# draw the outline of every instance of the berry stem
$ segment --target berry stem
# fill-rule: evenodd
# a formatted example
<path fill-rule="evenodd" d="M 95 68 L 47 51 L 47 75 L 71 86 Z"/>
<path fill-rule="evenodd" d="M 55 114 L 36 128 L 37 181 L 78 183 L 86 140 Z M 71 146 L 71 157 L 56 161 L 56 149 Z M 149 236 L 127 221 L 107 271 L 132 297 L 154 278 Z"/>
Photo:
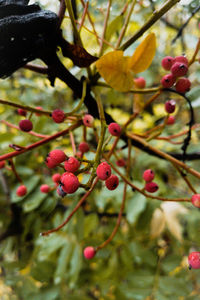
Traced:
<path fill-rule="evenodd" d="M 15 175 L 15 176 L 20 183 L 23 184 L 23 182 L 16 170 L 15 166 L 12 159 L 9 159 L 9 165 L 10 165 L 12 170 Z"/>

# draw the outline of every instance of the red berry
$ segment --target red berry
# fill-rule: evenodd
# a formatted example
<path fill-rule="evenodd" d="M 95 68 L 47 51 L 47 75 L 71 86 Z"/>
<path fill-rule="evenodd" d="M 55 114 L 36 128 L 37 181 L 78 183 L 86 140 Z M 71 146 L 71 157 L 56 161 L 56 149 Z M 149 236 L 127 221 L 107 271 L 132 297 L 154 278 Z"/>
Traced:
<path fill-rule="evenodd" d="M 59 185 L 57 189 L 57 192 L 59 196 L 64 197 L 68 194 L 64 192 L 61 185 Z"/>
<path fill-rule="evenodd" d="M 105 162 L 103 162 L 99 164 L 96 170 L 96 173 L 99 179 L 104 180 L 108 179 L 111 175 L 111 168 L 109 164 Z"/>
<path fill-rule="evenodd" d="M 47 157 L 45 160 L 46 166 L 49 168 L 53 168 L 57 166 L 58 165 L 56 161 L 48 156 Z"/>
<path fill-rule="evenodd" d="M 40 110 L 44 110 L 43 109 L 41 106 L 37 106 L 36 109 Z M 35 114 L 36 116 L 40 116 L 41 114 L 36 112 Z"/>
<path fill-rule="evenodd" d="M 196 207 L 200 208 L 200 194 L 194 194 L 191 199 L 192 204 Z"/>
<path fill-rule="evenodd" d="M 40 191 L 43 193 L 48 193 L 50 191 L 50 187 L 46 184 L 44 184 L 40 186 Z"/>
<path fill-rule="evenodd" d="M 77 177 L 72 173 L 66 172 L 65 176 L 62 176 L 61 178 L 61 182 L 63 191 L 69 194 L 73 193 L 78 189 L 79 185 L 79 181 Z"/>
<path fill-rule="evenodd" d="M 185 76 L 187 74 L 188 68 L 186 64 L 179 62 L 177 62 L 173 64 L 171 68 L 171 72 L 173 76 L 178 77 Z"/>
<path fill-rule="evenodd" d="M 145 190 L 149 192 L 149 193 L 153 193 L 157 191 L 159 189 L 158 185 L 154 182 L 149 182 L 145 184 Z"/>
<path fill-rule="evenodd" d="M 64 163 L 64 167 L 67 172 L 71 172 L 73 173 L 78 170 L 78 169 L 80 165 L 79 161 L 74 157 L 69 157 Z"/>
<path fill-rule="evenodd" d="M 121 128 L 119 124 L 112 122 L 114 123 L 110 123 L 108 127 L 108 129 L 111 135 L 114 136 L 120 136 L 121 132 Z"/>
<path fill-rule="evenodd" d="M 25 120 L 21 120 L 19 123 L 19 127 L 22 131 L 27 132 L 31 131 L 33 127 L 33 125 L 31 121 L 27 119 L 23 119 Z"/>
<path fill-rule="evenodd" d="M 185 93 L 190 90 L 191 84 L 190 80 L 186 78 L 182 78 L 178 80 L 175 86 L 176 90 L 177 91 L 181 93 Z"/>
<path fill-rule="evenodd" d="M 170 115 L 167 120 L 166 124 L 169 125 L 173 125 L 175 122 L 175 117 L 172 115 Z"/>
<path fill-rule="evenodd" d="M 76 157 L 81 158 L 82 158 L 83 154 L 81 151 L 77 151 L 79 152 L 76 152 Z"/>
<path fill-rule="evenodd" d="M 58 123 L 62 123 L 65 119 L 65 114 L 62 110 L 58 109 L 55 109 L 52 113 L 52 117 L 55 122 Z"/>
<path fill-rule="evenodd" d="M 119 158 L 116 162 L 116 165 L 120 167 L 122 167 L 126 165 L 126 161 L 122 158 L 120 160 Z"/>
<path fill-rule="evenodd" d="M 175 100 L 168 100 L 170 101 L 166 101 L 165 104 L 165 109 L 167 113 L 173 113 L 174 112 L 176 107 L 176 103 Z"/>
<path fill-rule="evenodd" d="M 83 153 L 85 153 L 89 151 L 89 146 L 87 142 L 81 142 L 78 147 L 79 151 Z"/>
<path fill-rule="evenodd" d="M 143 178 L 146 182 L 150 182 L 154 179 L 155 175 L 155 173 L 150 169 L 146 169 L 148 170 L 145 170 L 143 174 Z"/>
<path fill-rule="evenodd" d="M 86 114 L 83 118 L 83 124 L 87 127 L 93 127 L 94 119 L 92 115 L 88 114 Z"/>
<path fill-rule="evenodd" d="M 186 56 L 179 56 L 175 57 L 175 62 L 179 62 L 185 64 L 187 67 L 188 65 L 188 58 L 187 60 Z"/>
<path fill-rule="evenodd" d="M 175 61 L 175 59 L 174 58 L 170 56 L 167 56 L 163 58 L 161 63 L 163 68 L 166 70 L 170 70 L 172 66 Z"/>
<path fill-rule="evenodd" d="M 25 185 L 22 185 L 18 187 L 16 191 L 17 196 L 23 197 L 22 196 L 26 195 L 27 191 L 27 189 Z"/>
<path fill-rule="evenodd" d="M 27 111 L 23 109 L 19 108 L 17 111 L 19 115 L 24 116 L 28 115 L 27 114 Z"/>
<path fill-rule="evenodd" d="M 176 80 L 176 77 L 171 74 L 166 74 L 168 75 L 163 76 L 161 80 L 161 83 L 164 88 L 168 88 L 172 87 Z"/>
<path fill-rule="evenodd" d="M 61 175 L 59 173 L 55 173 L 54 175 L 53 173 L 52 179 L 55 183 L 59 183 L 61 178 Z"/>
<path fill-rule="evenodd" d="M 191 252 L 188 257 L 189 268 L 192 269 L 190 268 L 196 269 L 200 269 L 200 252 Z"/>
<path fill-rule="evenodd" d="M 0 169 L 4 168 L 5 166 L 5 160 L 1 161 L 0 162 Z"/>
<path fill-rule="evenodd" d="M 139 78 L 134 79 L 135 86 L 138 88 L 145 88 L 146 84 L 146 82 L 144 78 L 143 77 L 139 77 Z"/>
<path fill-rule="evenodd" d="M 91 259 L 95 256 L 96 252 L 94 248 L 95 247 L 89 246 L 85 248 L 84 251 L 84 255 L 86 259 Z"/>
<path fill-rule="evenodd" d="M 52 150 L 49 154 L 49 157 L 54 160 L 56 160 L 54 161 L 58 164 L 63 162 L 64 160 L 65 162 L 66 156 L 65 154 L 62 150 L 58 149 L 54 149 L 56 150 Z"/>
<path fill-rule="evenodd" d="M 118 187 L 119 183 L 119 179 L 116 175 L 112 175 L 105 181 L 106 187 L 110 190 L 114 190 Z"/>

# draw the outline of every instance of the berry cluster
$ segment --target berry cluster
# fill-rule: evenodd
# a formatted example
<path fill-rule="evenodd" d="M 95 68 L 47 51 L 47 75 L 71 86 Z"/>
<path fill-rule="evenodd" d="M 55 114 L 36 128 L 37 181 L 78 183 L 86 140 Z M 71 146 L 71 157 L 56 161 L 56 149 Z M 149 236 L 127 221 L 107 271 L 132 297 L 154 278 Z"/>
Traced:
<path fill-rule="evenodd" d="M 157 184 L 156 183 L 152 181 L 154 179 L 155 175 L 155 173 L 150 169 L 146 169 L 148 170 L 145 170 L 143 174 L 143 178 L 146 182 L 145 186 L 145 190 L 151 193 L 152 193 L 156 192 L 159 188 Z"/>
<path fill-rule="evenodd" d="M 185 93 L 190 90 L 191 83 L 189 79 L 184 77 L 185 78 L 178 78 L 186 75 L 188 71 L 188 59 L 184 56 L 178 56 L 174 58 L 170 56 L 167 56 L 162 59 L 162 67 L 166 70 L 170 70 L 171 72 L 172 73 L 166 75 L 161 79 L 161 83 L 164 88 L 169 88 L 173 86 L 176 83 L 175 87 L 176 91 L 184 94 Z"/>

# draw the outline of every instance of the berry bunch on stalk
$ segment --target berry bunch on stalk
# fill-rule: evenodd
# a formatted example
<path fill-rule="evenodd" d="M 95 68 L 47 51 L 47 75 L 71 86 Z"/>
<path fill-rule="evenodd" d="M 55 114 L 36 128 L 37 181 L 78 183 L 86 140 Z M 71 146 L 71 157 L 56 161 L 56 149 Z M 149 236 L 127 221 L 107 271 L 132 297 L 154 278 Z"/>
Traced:
<path fill-rule="evenodd" d="M 157 264 L 155 278 L 150 278 L 153 284 L 152 300 L 158 283 L 158 276 L 168 272 L 168 278 L 184 271 L 193 275 L 200 266 L 200 258 L 199 245 L 193 236 L 191 242 L 188 237 L 190 229 L 186 232 L 189 212 L 194 214 L 193 224 L 198 217 L 200 206 L 200 191 L 197 183 L 200 178 L 200 168 L 191 161 L 200 158 L 199 152 L 197 148 L 199 128 L 189 94 L 195 84 L 191 70 L 199 61 L 200 38 L 195 48 L 186 55 L 172 53 L 160 59 L 160 72 L 153 83 L 148 78 L 148 73 L 141 73 L 149 68 L 156 52 L 155 34 L 150 32 L 136 49 L 132 56 L 126 56 L 124 51 L 138 39 L 154 22 L 163 17 L 174 1 L 169 1 L 144 25 L 143 30 L 123 42 L 130 17 L 136 3 L 132 3 L 123 27 L 117 29 L 117 42 L 113 47 L 109 31 L 106 33 L 110 10 L 109 6 L 105 17 L 104 32 L 101 38 L 96 31 L 89 13 L 89 2 L 80 1 L 84 9 L 81 20 L 75 20 L 70 1 L 61 1 L 58 16 L 52 36 L 47 35 L 46 28 L 55 23 L 47 17 L 42 33 L 36 32 L 30 39 L 38 39 L 34 49 L 36 57 L 43 61 L 47 66 L 21 63 L 19 66 L 46 76 L 49 98 L 26 100 L 22 90 L 22 100 L 17 101 L 0 99 L 1 107 L 8 106 L 15 112 L 0 124 L 8 131 L 10 138 L 9 144 L 3 144 L 5 150 L 0 157 L 0 179 L 10 207 L 9 218 L 12 214 L 13 219 L 0 237 L 0 241 L 10 236 L 21 236 L 30 249 L 33 236 L 37 239 L 37 264 L 41 263 L 45 253 L 50 261 L 59 255 L 59 264 L 54 273 L 54 285 L 62 283 L 72 275 L 77 280 L 79 270 L 73 273 L 73 265 L 78 260 L 95 270 L 97 261 L 107 263 L 110 249 L 116 250 L 110 265 L 117 265 L 117 261 L 127 262 L 127 252 L 130 256 L 136 269 L 148 263 L 148 247 L 154 255 L 149 270 Z M 81 32 L 86 16 L 90 20 L 99 50 L 98 57 L 88 53 L 81 38 Z M 67 9 L 71 22 L 76 43 L 69 44 L 60 28 Z M 174 258 L 167 270 L 165 259 L 170 253 L 175 237 L 178 245 L 185 242 L 180 259 Z M 72 269 L 62 282 L 60 274 L 70 265 Z M 29 275 L 38 280 L 42 274 L 33 268 Z M 69 58 L 75 69 L 65 68 Z M 10 193 L 7 181 L 16 185 Z M 100 298 L 97 285 L 93 299 Z M 183 213 L 185 219 L 180 221 L 178 209 Z M 120 18 L 124 15 L 130 2 L 122 10 Z M 34 88 L 40 90 L 40 78 Z M 43 243 L 47 245 L 42 251 L 38 250 Z M 129 271 L 133 266 L 128 262 L 126 267 Z M 50 272 L 55 266 L 47 263 Z M 139 256 L 140 252 L 145 254 L 142 261 Z M 136 5 L 145 5 L 143 0 Z M 76 73 L 76 68 L 81 68 L 80 73 Z M 54 236 L 57 241 L 50 244 Z M 62 84 L 67 87 L 63 93 Z M 40 44 L 42 53 L 36 55 L 39 51 Z M 27 220 L 27 224 L 23 223 L 23 217 Z M 128 242 L 124 246 L 124 236 Z M 21 269 L 21 274 L 29 271 Z M 117 235 L 120 241 L 115 244 Z M 123 252 L 126 246 L 129 251 Z M 195 271 L 189 272 L 186 267 Z M 114 27 L 112 22 L 109 28 Z"/>

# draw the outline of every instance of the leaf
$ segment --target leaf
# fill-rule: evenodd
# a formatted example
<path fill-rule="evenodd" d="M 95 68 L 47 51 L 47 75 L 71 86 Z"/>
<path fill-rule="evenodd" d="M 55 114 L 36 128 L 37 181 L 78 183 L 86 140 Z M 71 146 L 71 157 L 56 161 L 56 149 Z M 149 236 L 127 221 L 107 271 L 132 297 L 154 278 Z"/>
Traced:
<path fill-rule="evenodd" d="M 111 22 L 108 26 L 106 32 L 106 37 L 105 35 L 106 41 L 108 41 L 109 42 L 113 35 L 113 33 L 118 31 L 122 28 L 123 24 L 123 15 L 119 14 L 121 15 L 119 15 L 111 21 Z M 104 48 L 105 47 L 108 45 L 104 44 Z"/>
<path fill-rule="evenodd" d="M 137 73 L 145 71 L 150 65 L 155 55 L 156 47 L 156 38 L 154 33 L 150 33 L 144 40 L 136 49 L 133 55 L 130 59 L 129 64 L 129 68 L 135 73 Z"/>
<path fill-rule="evenodd" d="M 161 209 L 157 208 L 154 212 L 152 217 L 151 224 L 151 230 L 150 232 L 151 238 L 155 238 L 159 236 L 163 231 L 165 227 L 166 222 L 164 213 Z"/>
<path fill-rule="evenodd" d="M 42 203 L 45 198 L 47 198 L 48 195 L 44 193 L 39 192 L 41 191 L 37 191 L 33 193 L 27 198 L 27 199 L 23 206 L 24 213 L 25 211 L 26 213 L 31 211 L 35 209 Z"/>
<path fill-rule="evenodd" d="M 133 78 L 130 71 L 129 66 L 129 57 L 124 57 L 123 55 L 123 51 L 117 50 L 108 53 L 104 55 L 96 62 L 96 66 L 100 74 L 111 87 L 119 91 L 124 92 L 130 90 L 133 86 Z"/>
<path fill-rule="evenodd" d="M 126 208 L 127 216 L 127 220 L 132 224 L 134 224 L 137 220 L 137 219 L 141 212 L 143 212 L 146 206 L 146 197 L 141 194 L 137 193 L 135 193 L 134 197 L 128 201 Z"/>

